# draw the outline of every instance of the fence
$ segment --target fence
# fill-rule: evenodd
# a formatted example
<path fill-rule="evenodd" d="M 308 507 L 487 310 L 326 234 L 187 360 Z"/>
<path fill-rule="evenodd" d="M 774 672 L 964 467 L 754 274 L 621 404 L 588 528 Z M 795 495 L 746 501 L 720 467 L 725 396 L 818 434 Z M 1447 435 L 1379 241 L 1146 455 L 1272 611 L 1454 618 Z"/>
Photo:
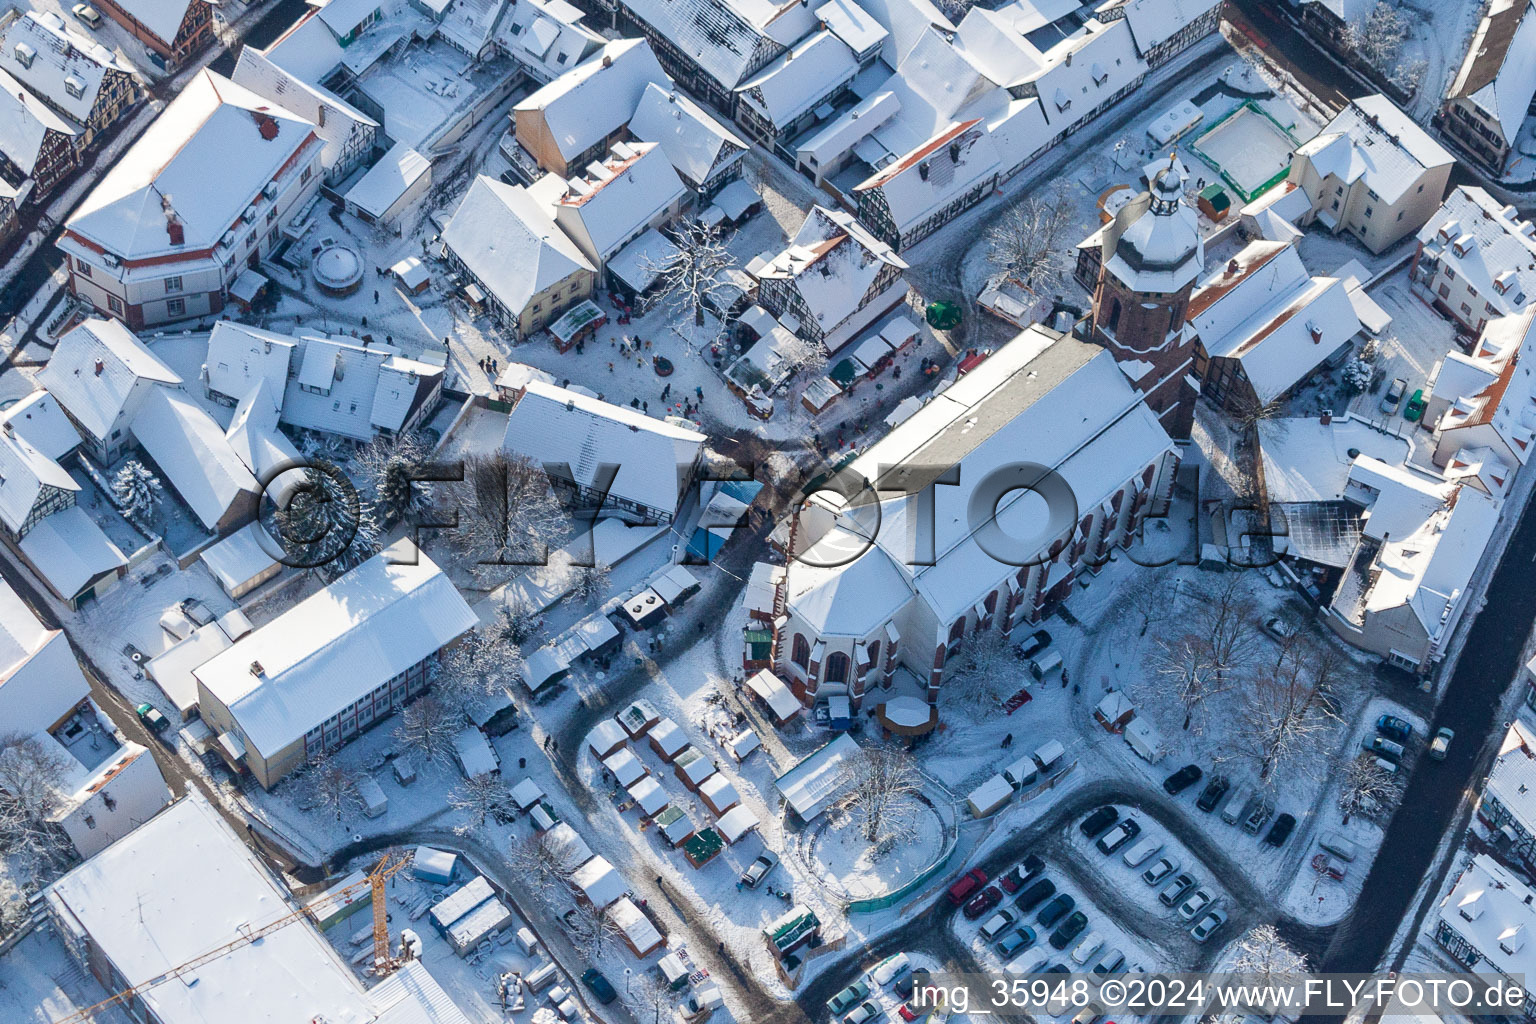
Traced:
<path fill-rule="evenodd" d="M 958 845 L 958 834 L 951 836 L 948 847 L 943 856 L 913 879 L 896 890 L 881 896 L 849 902 L 847 909 L 849 913 L 872 913 L 887 909 L 907 898 L 946 869 Z"/>

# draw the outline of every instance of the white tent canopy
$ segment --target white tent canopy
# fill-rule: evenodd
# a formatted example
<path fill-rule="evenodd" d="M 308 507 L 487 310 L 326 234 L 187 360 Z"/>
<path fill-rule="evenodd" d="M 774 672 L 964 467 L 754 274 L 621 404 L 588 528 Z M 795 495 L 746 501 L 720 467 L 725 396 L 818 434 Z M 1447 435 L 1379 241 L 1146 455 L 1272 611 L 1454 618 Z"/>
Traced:
<path fill-rule="evenodd" d="M 744 805 L 739 804 L 717 819 L 716 827 L 726 842 L 733 845 L 749 832 L 757 828 L 760 823 L 758 816 L 750 809 Z"/>
<path fill-rule="evenodd" d="M 572 881 L 582 892 L 588 901 L 599 910 L 605 909 L 624 896 L 628 888 L 624 879 L 603 856 L 595 856 L 572 874 Z"/>

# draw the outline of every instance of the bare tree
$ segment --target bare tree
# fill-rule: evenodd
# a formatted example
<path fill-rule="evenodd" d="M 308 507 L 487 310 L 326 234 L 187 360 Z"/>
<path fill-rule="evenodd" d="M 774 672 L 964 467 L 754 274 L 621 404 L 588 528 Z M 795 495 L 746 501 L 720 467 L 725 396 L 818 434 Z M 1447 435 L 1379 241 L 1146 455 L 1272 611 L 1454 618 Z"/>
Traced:
<path fill-rule="evenodd" d="M 605 563 L 591 566 L 573 566 L 571 580 L 572 584 L 571 595 L 581 601 L 591 603 L 599 600 L 607 594 L 610 585 L 611 567 Z"/>
<path fill-rule="evenodd" d="M 991 714 L 1022 685 L 1022 666 L 1009 637 L 997 629 L 977 630 L 966 638 L 964 646 L 957 656 L 959 667 L 944 684 L 943 693 L 948 701 L 962 704 L 968 713 L 978 718 Z"/>
<path fill-rule="evenodd" d="M 963 19 L 968 11 L 977 4 L 977 0 L 936 0 L 936 5 L 944 16 L 957 25 Z"/>
<path fill-rule="evenodd" d="M 575 949 L 588 961 L 599 959 L 611 948 L 615 939 L 619 934 L 619 929 L 608 914 L 599 910 L 584 899 L 579 899 L 573 908 L 562 915 L 567 935 Z"/>
<path fill-rule="evenodd" d="M 66 765 L 62 757 L 34 737 L 14 731 L 0 736 L 0 853 L 9 854 L 18 871 L 28 878 L 49 875 L 69 859 L 73 851 L 72 843 L 53 817 L 62 805 L 61 791 Z"/>
<path fill-rule="evenodd" d="M 1170 613 L 1168 592 L 1160 582 L 1146 573 L 1141 573 L 1140 585 L 1135 587 L 1128 596 L 1127 603 L 1131 611 L 1139 621 L 1138 637 L 1145 637 L 1151 626 L 1164 620 Z"/>
<path fill-rule="evenodd" d="M 649 1024 L 660 1024 L 660 1017 L 664 1009 L 670 1010 L 676 997 L 669 986 L 665 984 L 653 968 L 632 976 L 626 985 L 625 1002 L 632 1008 L 637 1024 L 647 1024 L 645 1017 L 651 1017 Z"/>
<path fill-rule="evenodd" d="M 917 826 L 918 797 L 922 790 L 922 777 L 911 754 L 903 748 L 894 746 L 865 746 L 844 761 L 839 781 L 844 793 L 834 805 L 836 812 L 858 827 L 864 839 L 875 847 L 878 852 L 885 852 L 897 843 L 912 836 Z"/>
<path fill-rule="evenodd" d="M 379 518 L 387 528 L 409 515 L 425 511 L 431 504 L 433 493 L 431 484 L 418 480 L 431 457 L 431 447 L 418 432 L 407 432 L 391 435 L 380 434 L 358 452 L 355 460 L 374 496 L 374 504 Z"/>
<path fill-rule="evenodd" d="M 646 272 L 656 277 L 659 298 L 678 314 L 691 315 L 696 326 L 704 327 L 706 310 L 712 306 L 718 308 L 720 301 L 735 288 L 726 278 L 725 272 L 735 266 L 735 260 L 715 230 L 694 219 L 676 225 L 670 236 L 675 248 L 657 261 L 646 256 L 642 261 Z"/>
<path fill-rule="evenodd" d="M 483 705 L 490 698 L 507 695 L 523 662 L 520 645 L 504 630 L 493 623 L 470 631 L 444 653 L 437 668 L 433 683 L 435 698 L 446 707 L 467 715 Z"/>
<path fill-rule="evenodd" d="M 1358 58 L 1382 75 L 1390 75 L 1398 65 L 1404 43 L 1409 34 L 1410 24 L 1388 0 L 1379 0 L 1374 6 L 1346 29 L 1345 42 Z"/>
<path fill-rule="evenodd" d="M 1264 785 L 1274 785 L 1276 769 L 1315 775 L 1326 762 L 1324 740 L 1337 721 L 1324 701 L 1324 686 L 1333 661 L 1308 644 L 1300 644 L 1284 651 L 1278 665 L 1260 672 L 1245 683 L 1239 712 L 1242 742 L 1235 756 L 1249 760 L 1257 767 L 1259 782 Z"/>
<path fill-rule="evenodd" d="M 508 788 L 500 777 L 490 774 L 482 774 L 466 779 L 448 794 L 447 801 L 451 808 L 465 813 L 467 819 L 453 830 L 458 834 L 465 835 L 484 827 L 488 820 L 509 817 L 516 808 Z"/>
<path fill-rule="evenodd" d="M 429 762 L 440 764 L 451 764 L 455 754 L 453 739 L 466 726 L 462 712 L 442 702 L 431 694 L 417 699 L 402 710 L 394 734 L 398 740 Z"/>
<path fill-rule="evenodd" d="M 1242 573 L 1228 573 L 1211 593 L 1203 596 L 1197 617 L 1197 634 L 1204 638 L 1211 664 L 1219 678 L 1249 662 L 1259 649 L 1261 641 L 1256 608 L 1246 590 Z"/>
<path fill-rule="evenodd" d="M 1373 754 L 1362 752 L 1339 765 L 1339 807 L 1346 825 L 1356 814 L 1372 814 L 1396 798 L 1397 786 L 1394 777 L 1381 767 Z"/>
<path fill-rule="evenodd" d="M 29 918 L 28 894 L 7 871 L 0 870 L 0 940 L 8 937 Z"/>
<path fill-rule="evenodd" d="M 1211 655 L 1208 638 L 1197 632 L 1182 632 L 1157 638 L 1154 650 L 1149 660 L 1152 676 L 1147 682 L 1157 693 L 1150 703 L 1155 707 L 1163 706 L 1162 696 L 1171 697 L 1182 713 L 1182 730 L 1202 732 L 1211 699 L 1228 690 L 1228 684 L 1217 670 Z"/>
<path fill-rule="evenodd" d="M 988 232 L 990 262 L 1030 290 L 1050 290 L 1062 281 L 1072 264 L 1071 251 L 1065 235 L 1073 220 L 1075 207 L 1067 185 L 1059 183 L 1038 193 L 1032 194 L 1011 208 Z"/>
<path fill-rule="evenodd" d="M 1249 984 L 1260 988 L 1282 986 L 1295 982 L 1310 969 L 1307 958 L 1287 944 L 1273 924 L 1262 924 L 1254 927 L 1244 934 L 1235 947 L 1231 970 L 1235 974 L 1245 975 Z M 1268 1004 L 1254 1008 L 1272 1014 L 1276 1008 Z"/>
<path fill-rule="evenodd" d="M 499 451 L 471 456 L 464 463 L 464 480 L 453 487 L 451 496 L 460 520 L 454 538 L 476 562 L 480 572 L 493 572 L 499 567 L 542 563 L 549 547 L 559 544 L 570 530 L 568 514 L 554 493 L 545 470 L 522 456 Z"/>
<path fill-rule="evenodd" d="M 320 754 L 305 767 L 297 780 L 300 784 L 303 801 L 334 815 L 335 820 L 339 822 L 347 815 L 362 809 L 363 801 L 358 789 L 359 773 L 342 766 L 331 754 Z"/>
<path fill-rule="evenodd" d="M 574 893 L 565 868 L 566 859 L 561 840 L 554 837 L 550 830 L 511 840 L 507 855 L 507 861 L 514 874 L 527 883 L 526 891 L 552 915 L 558 914 Z"/>
<path fill-rule="evenodd" d="M 782 336 L 775 343 L 774 350 L 783 364 L 791 368 L 792 373 L 802 373 L 814 374 L 819 372 L 826 366 L 829 356 L 824 344 L 820 341 L 803 338 L 797 334 L 791 334 L 787 337 Z"/>

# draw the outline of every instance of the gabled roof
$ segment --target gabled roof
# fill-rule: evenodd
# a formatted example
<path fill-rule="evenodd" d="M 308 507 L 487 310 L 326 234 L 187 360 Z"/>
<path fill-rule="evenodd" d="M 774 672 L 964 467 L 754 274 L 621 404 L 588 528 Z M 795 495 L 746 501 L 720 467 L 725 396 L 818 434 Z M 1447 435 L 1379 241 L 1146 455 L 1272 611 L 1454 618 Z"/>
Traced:
<path fill-rule="evenodd" d="M 931 0 L 857 0 L 859 6 L 889 33 L 882 46 L 882 59 L 892 70 L 898 67 L 921 36 L 931 28 L 952 33 L 957 28 Z"/>
<path fill-rule="evenodd" d="M 664 210 L 680 201 L 686 190 L 663 150 L 654 143 L 622 143 L 617 143 L 607 158 L 588 166 L 584 177 L 568 179 L 562 195 L 553 204 L 556 222 L 581 245 L 583 233 L 590 247 L 582 247 L 588 259 L 606 260 Z"/>
<path fill-rule="evenodd" d="M 519 63 L 543 70 L 540 79 L 552 79 L 578 66 L 582 61 L 605 45 L 605 38 L 581 23 L 583 13 L 564 0 L 518 0 L 502 18 L 496 32 L 496 43 Z"/>
<path fill-rule="evenodd" d="M 908 265 L 847 212 L 814 205 L 788 246 L 757 272 L 758 278 L 791 280 L 823 334 L 830 334 L 864 304 L 878 275 L 887 266 L 905 270 Z"/>
<path fill-rule="evenodd" d="M 832 32 L 823 30 L 799 42 L 737 88 L 742 100 L 752 106 L 775 128 L 782 128 L 851 81 L 859 69 L 852 50 Z"/>
<path fill-rule="evenodd" d="M 1449 99 L 1468 98 L 1496 119 L 1508 144 L 1513 143 L 1536 92 L 1536 60 L 1531 59 L 1536 50 L 1536 20 L 1530 0 L 1493 0 L 1479 25 L 1448 95 Z"/>
<path fill-rule="evenodd" d="M 993 82 L 1005 85 L 1021 82 L 1044 69 L 1046 62 L 1043 54 L 1026 37 L 1024 33 L 1015 29 L 1011 18 L 1005 12 L 991 10 L 978 6 L 970 9 L 960 23 L 954 44 L 973 64 L 982 69 Z"/>
<path fill-rule="evenodd" d="M 855 187 L 854 192 L 882 189 L 895 226 L 900 230 L 918 222 L 977 182 L 997 173 L 998 163 L 996 153 L 979 118 L 951 125 Z"/>
<path fill-rule="evenodd" d="M 63 411 L 56 398 L 45 389 L 39 388 L 7 409 L 0 413 L 0 424 L 6 425 L 45 456 L 56 461 L 63 458 L 81 443 L 80 435 Z"/>
<path fill-rule="evenodd" d="M 514 106 L 514 113 L 539 110 L 563 158 L 570 159 L 586 151 L 628 121 L 648 84 L 670 82 L 645 39 L 636 38 L 610 41 L 583 63 L 530 94 Z"/>
<path fill-rule="evenodd" d="M 1086 35 L 1068 38 L 1045 52 L 1046 67 L 1030 77 L 1037 90 L 1048 121 L 1059 129 L 1081 122 L 1105 102 L 1147 71 L 1145 63 L 1137 52 L 1128 21 L 1121 19 L 1105 25 L 1089 20 Z"/>
<path fill-rule="evenodd" d="M 276 63 L 271 57 L 248 45 L 242 49 L 233 74 L 234 83 L 267 98 L 315 124 L 315 133 L 325 144 L 324 164 L 328 167 L 334 165 L 359 128 L 378 128 L 378 122 L 329 90 Z"/>
<path fill-rule="evenodd" d="M 828 0 L 815 9 L 816 18 L 856 53 L 864 53 L 871 47 L 882 44 L 890 36 L 890 32 L 856 0 Z"/>
<path fill-rule="evenodd" d="M 206 69 L 198 73 L 84 199 L 67 222 L 68 230 L 123 258 L 132 259 L 212 248 L 291 158 L 315 138 L 313 123 Z M 183 244 L 172 244 L 167 228 L 168 208 L 183 224 Z"/>
<path fill-rule="evenodd" d="M 1297 148 L 1296 155 L 1308 157 L 1321 177 L 1332 175 L 1348 185 L 1363 179 L 1368 187 L 1389 203 L 1394 203 L 1421 178 L 1425 170 L 1451 164 L 1455 159 L 1417 124 L 1383 95 L 1359 97 L 1338 113 L 1317 136 Z"/>
<path fill-rule="evenodd" d="M 12 429 L 0 429 L 0 521 L 13 533 L 19 533 L 45 486 L 68 491 L 79 491 L 79 486 L 59 464 L 41 452 Z"/>
<path fill-rule="evenodd" d="M 20 168 L 24 177 L 32 176 L 47 134 L 52 131 L 73 139 L 78 129 L 49 107 L 30 95 L 24 87 L 6 71 L 0 69 L 0 153 Z"/>
<path fill-rule="evenodd" d="M 38 521 L 20 542 L 21 552 L 59 594 L 73 597 L 95 578 L 127 565 L 127 558 L 81 507 L 71 506 Z"/>
<path fill-rule="evenodd" d="M 724 89 L 735 89 L 763 54 L 773 55 L 814 29 L 816 22 L 809 4 L 796 0 L 626 0 L 626 9 L 698 63 L 704 72 Z"/>
<path fill-rule="evenodd" d="M 1531 380 L 1531 367 L 1536 364 L 1536 304 L 1518 313 L 1489 320 L 1472 352 L 1465 354 L 1453 350 L 1446 355 L 1431 396 L 1451 402 L 1436 427 L 1442 430 L 1491 424 L 1521 464 L 1529 461 L 1536 438 L 1536 383 Z"/>
<path fill-rule="evenodd" d="M 503 446 L 541 465 L 565 463 L 578 486 L 593 487 L 600 465 L 616 465 L 619 469 L 608 492 L 611 498 L 628 499 L 648 508 L 671 512 L 680 504 L 682 484 L 706 439 L 704 435 L 620 406 L 539 381 L 532 381 L 509 414 Z"/>
<path fill-rule="evenodd" d="M 548 210 L 522 187 L 508 185 L 483 174 L 476 178 L 443 233 L 445 244 L 514 316 L 521 313 L 533 296 L 578 271 L 596 272 L 591 263 L 555 224 Z"/>
<path fill-rule="evenodd" d="M 629 124 L 629 131 L 638 140 L 658 144 L 678 173 L 697 186 L 707 181 L 717 169 L 734 162 L 750 148 L 745 142 L 674 87 L 653 82 L 647 85 L 639 100 Z"/>
<path fill-rule="evenodd" d="M 126 13 L 167 44 L 173 43 L 193 3 L 206 3 L 210 0 L 113 0 L 114 5 Z"/>
<path fill-rule="evenodd" d="M 204 382 L 209 388 L 230 399 L 242 400 L 249 391 L 254 381 L 265 380 L 279 406 L 297 344 L 292 336 L 227 320 L 218 320 L 209 336 L 207 357 L 203 365 Z"/>
<path fill-rule="evenodd" d="M 135 439 L 166 477 L 167 481 L 208 530 L 215 530 L 232 507 L 243 501 L 249 501 L 253 510 L 259 490 L 257 483 L 226 438 L 224 430 L 183 392 L 159 386 L 151 390 L 132 422 Z"/>
<path fill-rule="evenodd" d="M 125 410 L 139 381 L 173 385 L 180 385 L 182 380 L 120 322 L 116 320 L 87 319 L 60 339 L 49 362 L 38 375 L 38 382 L 47 388 L 71 416 L 99 439 L 106 437 L 115 421 Z"/>
<path fill-rule="evenodd" d="M 11 22 L 0 45 L 0 70 L 9 74 L 35 95 L 64 112 L 76 125 L 85 122 L 91 113 L 103 79 L 109 69 L 131 75 L 131 69 L 118 58 L 114 51 L 67 27 L 62 17 L 54 12 L 29 11 Z M 34 53 L 29 66 L 18 57 L 17 47 L 21 45 L 29 46 Z"/>
<path fill-rule="evenodd" d="M 1138 52 L 1144 55 L 1154 47 L 1164 42 L 1220 4 L 1222 0 L 1128 0 L 1123 6 L 1124 16 L 1130 27 Z"/>
<path fill-rule="evenodd" d="M 343 708 L 435 652 L 477 624 L 478 620 L 444 573 L 428 556 L 404 540 L 380 553 L 247 636 L 193 672 L 201 684 L 229 709 L 244 740 L 269 758 Z"/>
<path fill-rule="evenodd" d="M 1480 300 L 1493 307 L 1496 314 L 1512 314 L 1536 301 L 1536 225 L 1521 219 L 1514 207 L 1500 203 L 1480 187 L 1462 186 L 1454 189 L 1417 235 L 1426 255 L 1449 267 L 1475 290 Z"/>
<path fill-rule="evenodd" d="M 478 57 L 489 44 L 502 16 L 508 0 L 455 0 L 438 23 L 437 31 L 439 36 L 470 55 Z"/>

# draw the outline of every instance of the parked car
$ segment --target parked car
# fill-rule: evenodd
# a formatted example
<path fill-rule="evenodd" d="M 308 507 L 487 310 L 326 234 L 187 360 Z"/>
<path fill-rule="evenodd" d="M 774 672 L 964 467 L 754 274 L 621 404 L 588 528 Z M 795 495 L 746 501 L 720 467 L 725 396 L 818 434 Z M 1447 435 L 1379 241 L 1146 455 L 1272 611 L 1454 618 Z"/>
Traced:
<path fill-rule="evenodd" d="M 899 984 L 902 980 L 910 976 L 912 969 L 910 958 L 904 953 L 896 953 L 879 962 L 869 973 L 870 980 L 877 986 L 884 988 Z"/>
<path fill-rule="evenodd" d="M 1056 896 L 1042 908 L 1037 916 L 1037 920 L 1040 925 L 1047 928 L 1052 927 L 1075 907 L 1075 898 L 1068 894 L 1063 893 Z"/>
<path fill-rule="evenodd" d="M 979 934 L 983 940 L 991 942 L 1001 935 L 1016 919 L 1013 911 L 1004 909 L 999 911 L 985 922 L 979 930 Z"/>
<path fill-rule="evenodd" d="M 1410 422 L 1417 422 L 1422 416 L 1427 406 L 1427 402 L 1425 398 L 1423 388 L 1414 391 L 1403 408 L 1403 417 Z"/>
<path fill-rule="evenodd" d="M 1072 1019 L 1071 1024 L 1096 1024 L 1104 1015 L 1104 1010 L 1095 1003 L 1090 1002 L 1077 1013 Z"/>
<path fill-rule="evenodd" d="M 1081 965 L 1085 965 L 1095 958 L 1106 942 L 1103 937 L 1097 930 L 1089 933 L 1081 939 L 1071 953 L 1071 958 L 1074 963 Z"/>
<path fill-rule="evenodd" d="M 1159 895 L 1160 902 L 1166 907 L 1173 908 L 1183 899 L 1187 892 L 1196 886 L 1196 881 L 1189 873 L 1180 873 L 1164 886 Z"/>
<path fill-rule="evenodd" d="M 1268 800 L 1260 799 L 1257 804 L 1249 813 L 1242 824 L 1243 831 L 1256 836 L 1269 820 L 1273 813 L 1273 806 Z"/>
<path fill-rule="evenodd" d="M 1215 898 L 1214 894 L 1203 886 L 1195 889 L 1187 895 L 1177 909 L 1180 917 L 1191 922 L 1204 910 L 1211 905 Z"/>
<path fill-rule="evenodd" d="M 194 623 L 199 626 L 207 625 L 215 621 L 215 616 L 202 601 L 196 598 L 187 598 L 181 602 L 180 606 L 184 614 Z"/>
<path fill-rule="evenodd" d="M 588 968 L 581 976 L 581 980 L 599 1002 L 604 1005 L 614 1002 L 617 997 L 617 992 L 605 976 L 595 968 Z"/>
<path fill-rule="evenodd" d="M 1051 634 L 1046 630 L 1042 629 L 1036 631 L 1015 646 L 1015 655 L 1021 660 L 1026 660 L 1032 658 L 1049 646 L 1052 641 Z"/>
<path fill-rule="evenodd" d="M 1009 931 L 996 941 L 995 947 L 999 954 L 1005 957 L 1011 957 L 1033 945 L 1037 940 L 1037 933 L 1031 928 L 1027 926 L 1020 926 Z"/>
<path fill-rule="evenodd" d="M 864 1001 L 858 1005 L 843 1018 L 845 1024 L 866 1024 L 881 1015 L 880 1007 L 874 1001 Z"/>
<path fill-rule="evenodd" d="M 981 869 L 976 868 L 967 872 L 949 887 L 947 897 L 951 904 L 955 906 L 960 906 L 978 889 L 987 883 L 988 877 Z"/>
<path fill-rule="evenodd" d="M 861 980 L 855 982 L 837 993 L 832 998 L 828 1000 L 826 1005 L 832 1016 L 839 1016 L 868 997 L 871 991 L 871 986 L 865 981 Z"/>
<path fill-rule="evenodd" d="M 1190 930 L 1191 936 L 1198 942 L 1204 943 L 1208 938 L 1227 921 L 1227 914 L 1219 909 L 1213 909 L 1198 921 Z"/>
<path fill-rule="evenodd" d="M 1202 811 L 1209 813 L 1217 807 L 1230 787 L 1227 777 L 1223 775 L 1215 775 L 1207 784 L 1196 802 L 1196 806 Z"/>
<path fill-rule="evenodd" d="M 1080 911 L 1075 911 L 1067 917 L 1053 933 L 1050 938 L 1050 943 L 1052 947 L 1058 950 L 1064 949 L 1076 939 L 1083 931 L 1087 924 L 1087 916 Z"/>
<path fill-rule="evenodd" d="M 1040 878 L 1033 882 L 1022 890 L 1016 898 L 1013 904 L 1023 913 L 1027 913 L 1055 894 L 1056 886 L 1054 882 L 1047 878 Z"/>
<path fill-rule="evenodd" d="M 1441 727 L 1436 733 L 1429 747 L 1429 755 L 1436 760 L 1444 760 L 1447 755 L 1449 746 L 1455 735 L 1454 731 L 1447 727 Z"/>
<path fill-rule="evenodd" d="M 743 873 L 740 881 L 749 888 L 755 888 L 768 876 L 779 863 L 778 856 L 771 851 L 766 851 L 755 859 Z"/>
<path fill-rule="evenodd" d="M 1090 814 L 1080 825 L 1080 832 L 1089 839 L 1094 839 L 1109 829 L 1119 818 L 1119 812 L 1115 807 L 1107 805 L 1099 808 Z"/>
<path fill-rule="evenodd" d="M 911 1024 L 919 1019 L 919 1012 L 913 1009 L 909 1003 L 902 1003 L 898 1009 L 898 1013 L 902 1020 Z M 924 1015 L 927 1015 L 925 1010 Z"/>
<path fill-rule="evenodd" d="M 1395 378 L 1380 402 L 1380 410 L 1385 413 L 1395 413 L 1406 392 L 1407 382 L 1405 378 Z"/>
<path fill-rule="evenodd" d="M 87 26 L 93 30 L 99 29 L 102 23 L 102 17 L 94 7 L 84 3 L 77 3 L 71 9 L 74 16 Z"/>
<path fill-rule="evenodd" d="M 996 881 L 1001 888 L 1007 894 L 1016 893 L 1035 877 L 1044 867 L 1043 861 L 1037 855 L 1029 854 L 1020 864 L 1016 865 Z"/>
<path fill-rule="evenodd" d="M 1093 974 L 1100 975 L 1114 974 L 1122 968 L 1125 962 L 1124 952 L 1117 948 L 1111 948 L 1099 955 L 1098 959 L 1091 968 Z"/>
<path fill-rule="evenodd" d="M 1358 855 L 1358 849 L 1354 842 L 1334 831 L 1329 830 L 1322 833 L 1318 839 L 1319 847 L 1346 862 L 1352 862 Z"/>
<path fill-rule="evenodd" d="M 998 904 L 1001 900 L 1001 891 L 995 886 L 989 886 L 971 899 L 962 910 L 965 918 L 974 920 Z"/>
<path fill-rule="evenodd" d="M 1155 886 L 1174 873 L 1179 867 L 1180 863 L 1177 858 L 1169 856 L 1162 856 L 1142 873 L 1142 879 L 1146 884 Z"/>
<path fill-rule="evenodd" d="M 170 724 L 169 720 L 157 709 L 152 704 L 144 703 L 138 705 L 135 710 L 138 717 L 152 732 L 161 733 L 167 730 Z"/>
<path fill-rule="evenodd" d="M 1122 856 L 1124 863 L 1129 867 L 1135 868 L 1140 866 L 1162 851 L 1164 845 L 1156 837 L 1146 836 L 1126 848 Z"/>
<path fill-rule="evenodd" d="M 1376 720 L 1376 731 L 1381 735 L 1400 744 L 1407 744 L 1413 733 L 1413 727 L 1411 723 L 1399 717 L 1383 714 Z"/>
<path fill-rule="evenodd" d="M 1400 744 L 1381 736 L 1375 736 L 1361 744 L 1364 750 L 1395 764 L 1399 763 L 1405 755 L 1405 748 Z"/>
<path fill-rule="evenodd" d="M 1263 620 L 1263 629 L 1273 637 L 1279 640 L 1288 640 L 1296 636 L 1297 628 L 1280 616 L 1272 616 Z"/>
<path fill-rule="evenodd" d="M 1177 795 L 1199 781 L 1203 773 L 1199 766 L 1190 763 L 1168 777 L 1162 785 L 1168 795 Z"/>
<path fill-rule="evenodd" d="M 1277 848 L 1284 844 L 1294 829 L 1297 819 L 1289 813 L 1282 813 L 1276 819 L 1263 840 L 1266 844 Z"/>
<path fill-rule="evenodd" d="M 1128 818 L 1104 834 L 1096 841 L 1096 845 L 1100 852 L 1106 855 L 1111 854 L 1138 836 L 1141 831 L 1141 825 L 1134 819 Z"/>

